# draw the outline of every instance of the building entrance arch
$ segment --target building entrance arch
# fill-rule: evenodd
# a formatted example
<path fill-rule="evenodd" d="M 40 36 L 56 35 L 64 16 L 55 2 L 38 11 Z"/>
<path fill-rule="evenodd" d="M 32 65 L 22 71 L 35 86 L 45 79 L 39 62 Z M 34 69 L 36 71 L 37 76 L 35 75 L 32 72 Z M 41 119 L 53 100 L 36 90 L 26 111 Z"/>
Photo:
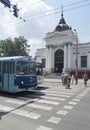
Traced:
<path fill-rule="evenodd" d="M 64 51 L 62 49 L 58 49 L 58 51 L 57 49 L 54 55 L 54 72 L 58 73 L 62 73 L 62 71 L 64 63 Z"/>

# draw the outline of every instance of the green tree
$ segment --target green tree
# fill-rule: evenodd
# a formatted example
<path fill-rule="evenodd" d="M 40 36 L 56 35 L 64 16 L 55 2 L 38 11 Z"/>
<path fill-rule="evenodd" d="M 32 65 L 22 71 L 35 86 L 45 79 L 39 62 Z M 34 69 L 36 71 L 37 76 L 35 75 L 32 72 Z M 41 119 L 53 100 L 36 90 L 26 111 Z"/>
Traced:
<path fill-rule="evenodd" d="M 5 40 L 0 40 L 0 56 L 28 56 L 28 52 L 27 51 L 28 47 L 27 40 L 22 36 L 18 37 L 20 38 L 14 38 L 13 40 L 10 38 L 9 38 Z"/>

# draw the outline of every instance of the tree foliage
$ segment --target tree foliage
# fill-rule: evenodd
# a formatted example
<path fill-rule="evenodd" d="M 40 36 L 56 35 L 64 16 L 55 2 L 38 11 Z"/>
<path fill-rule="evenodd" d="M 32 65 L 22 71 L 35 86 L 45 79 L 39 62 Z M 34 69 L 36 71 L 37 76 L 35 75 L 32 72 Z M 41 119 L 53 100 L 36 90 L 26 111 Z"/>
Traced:
<path fill-rule="evenodd" d="M 4 40 L 0 40 L 0 57 L 5 56 L 3 57 L 7 56 L 5 57 L 10 56 L 28 56 L 28 50 L 27 52 L 28 46 L 27 41 L 23 36 L 19 36 L 21 37 L 15 38 L 13 40 L 10 38 Z"/>

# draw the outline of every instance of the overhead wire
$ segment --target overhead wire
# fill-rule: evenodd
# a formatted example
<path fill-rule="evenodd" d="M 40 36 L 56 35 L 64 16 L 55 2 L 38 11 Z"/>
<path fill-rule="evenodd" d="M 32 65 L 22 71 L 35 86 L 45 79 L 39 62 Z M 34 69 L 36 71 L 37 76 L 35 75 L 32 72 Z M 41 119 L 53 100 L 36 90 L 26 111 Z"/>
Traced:
<path fill-rule="evenodd" d="M 53 13 L 49 13 L 45 15 L 35 17 L 31 16 L 33 17 L 28 17 L 30 18 L 25 21 L 27 22 L 33 19 L 38 18 L 43 18 L 51 15 L 60 13 L 60 9 L 59 11 L 57 11 Z M 76 9 L 87 6 L 90 6 L 90 3 L 80 6 L 76 7 L 72 7 L 74 8 L 64 10 L 64 12 L 70 11 Z"/>
<path fill-rule="evenodd" d="M 30 15 L 27 20 L 26 22 L 27 22 L 36 18 L 40 18 L 47 17 L 47 16 L 60 13 L 61 9 L 60 11 L 61 8 L 57 8 L 59 9 L 58 12 L 56 8 L 55 7 L 54 12 L 55 10 L 57 11 L 53 13 L 53 11 L 51 14 L 49 9 L 48 13 L 49 12 L 48 14 L 43 14 L 47 12 L 46 11 L 37 15 L 35 13 L 35 15 Z M 90 5 L 90 3 L 88 3 L 83 5 L 82 5 L 71 8 L 64 10 L 64 12 L 72 10 L 83 7 Z M 15 26 L 17 24 L 24 23 L 20 21 L 16 23 L 15 22 Z M 68 6 L 74 5 L 72 4 L 70 4 L 66 7 L 70 7 Z M 7 25 L 8 27 L 8 22 L 6 26 L 5 24 L 5 28 Z M 12 22 L 9 23 L 10 24 L 12 24 Z M 42 16 L 37 16 L 40 15 Z M 73 3 L 75 4 L 77 3 Z M 63 6 L 65 7 L 67 6 Z M 85 1 L 86 0 L 84 0 L 84 1 Z M 35 17 L 36 16 L 38 17 Z"/>
<path fill-rule="evenodd" d="M 38 2 L 32 3 L 32 6 L 31 3 L 26 6 L 25 5 L 20 7 L 20 8 L 24 8 L 30 6 L 31 7 L 41 3 L 42 1 L 46 1 L 44 0 L 41 1 L 41 0 L 36 1 Z"/>
<path fill-rule="evenodd" d="M 30 6 L 30 7 L 35 5 L 36 4 L 42 3 L 41 2 L 41 0 L 38 0 L 39 1 L 35 2 L 31 5 Z M 23 8 L 20 7 L 19 11 L 20 11 L 24 8 L 29 6 L 29 3 L 27 6 L 23 6 Z M 24 18 L 20 17 L 18 18 L 23 19 L 21 20 L 25 21 Z M 3 7 L 1 8 L 0 9 L 1 10 L 2 10 L 7 7 Z M 10 10 L 11 14 L 13 12 L 11 8 Z M 5 15 L 8 15 L 10 13 L 5 13 Z M 2 15 L 0 18 L 2 17 L 6 17 Z M 22 0 L 18 1 L 21 2 L 22 2 Z M 46 1 L 44 0 L 42 0 L 42 1 Z M 13 4 L 10 5 L 13 6 Z M 18 4 L 17 3 L 17 5 L 18 5 Z"/>
<path fill-rule="evenodd" d="M 78 2 L 74 2 L 73 4 L 69 4 L 64 6 L 65 8 L 78 4 L 89 1 L 90 0 L 82 0 Z M 40 3 L 41 3 L 40 0 L 39 0 L 33 4 L 31 5 L 30 6 L 30 7 L 35 5 L 36 3 L 37 5 L 37 2 Z M 54 8 L 54 11 L 60 9 L 62 7 L 56 7 L 58 8 Z M 35 15 L 43 14 L 45 11 L 39 13 L 35 13 Z M 26 7 L 29 7 L 24 5 L 24 7 L 19 10 L 19 11 Z M 53 9 L 49 9 L 51 10 L 47 10 L 49 11 L 53 11 Z M 3 15 L 0 17 L 5 17 Z M 21 2 L 23 0 L 18 1 Z M 6 7 L 1 8 L 4 9 Z M 7 15 L 9 13 L 4 14 Z M 44 1 L 46 0 L 42 0 Z M 10 12 L 12 12 L 11 10 Z M 33 13 L 33 15 L 34 15 L 34 14 Z M 25 19 L 25 16 L 24 17 Z"/>
<path fill-rule="evenodd" d="M 84 0 L 79 2 L 71 4 L 69 4 L 62 7 L 65 8 L 78 4 L 89 0 Z M 28 17 L 38 16 L 39 15 L 47 13 L 46 12 L 46 11 L 41 11 L 43 12 L 33 14 L 29 16 Z M 56 8 L 52 9 L 51 9 L 47 11 L 47 12 L 52 12 L 54 10 L 55 11 L 60 10 L 61 12 L 61 7 Z M 25 18 L 28 16 L 25 17 L 24 15 L 24 19 Z"/>

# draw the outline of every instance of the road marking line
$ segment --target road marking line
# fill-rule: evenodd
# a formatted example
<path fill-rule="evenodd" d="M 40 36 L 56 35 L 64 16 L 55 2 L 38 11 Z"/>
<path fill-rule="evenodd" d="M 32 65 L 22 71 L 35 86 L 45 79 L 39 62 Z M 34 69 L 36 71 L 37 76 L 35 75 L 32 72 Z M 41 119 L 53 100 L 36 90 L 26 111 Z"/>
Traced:
<path fill-rule="evenodd" d="M 49 95 L 61 97 L 68 97 L 69 98 L 71 96 L 67 95 L 63 95 L 59 94 L 61 95 L 57 94 L 47 93 L 44 94 Z"/>
<path fill-rule="evenodd" d="M 65 101 L 67 99 L 63 98 L 53 97 L 45 96 L 41 96 L 46 99 L 51 99 L 56 100 Z"/>
<path fill-rule="evenodd" d="M 80 94 L 77 96 L 81 96 L 82 97 L 86 95 L 84 94 Z"/>
<path fill-rule="evenodd" d="M 52 107 L 47 106 L 43 105 L 33 104 L 27 104 L 29 105 L 25 105 L 33 108 L 35 108 L 44 110 L 48 110 L 48 111 L 52 109 Z"/>
<path fill-rule="evenodd" d="M 24 102 L 16 100 L 5 100 L 4 102 L 15 104 L 22 105 L 23 105 L 27 102 Z"/>
<path fill-rule="evenodd" d="M 73 93 L 63 92 L 50 91 L 45 91 L 43 90 L 42 92 L 51 93 L 62 94 L 65 95 L 63 94 L 71 95 L 75 95 Z"/>
<path fill-rule="evenodd" d="M 66 105 L 62 108 L 68 109 L 72 109 L 73 107 L 74 106 Z"/>
<path fill-rule="evenodd" d="M 82 99 L 84 97 L 77 96 L 76 98 Z"/>
<path fill-rule="evenodd" d="M 13 110 L 14 108 L 6 106 L 0 105 L 0 110 L 2 110 L 8 112 Z"/>
<path fill-rule="evenodd" d="M 48 122 L 54 123 L 57 124 L 61 121 L 62 118 L 52 117 L 49 119 L 48 118 Z"/>
<path fill-rule="evenodd" d="M 66 115 L 68 114 L 68 111 L 60 110 L 57 112 L 57 114 Z"/>
<path fill-rule="evenodd" d="M 38 118 L 42 116 L 39 114 L 30 112 L 30 113 L 26 111 L 17 109 L 17 108 L 8 107 L 6 106 L 0 105 L 0 110 L 4 110 L 3 111 L 12 113 L 26 117 L 33 119 L 38 119 Z"/>
<path fill-rule="evenodd" d="M 11 113 L 13 113 L 26 117 L 34 119 L 37 119 L 42 116 L 39 114 L 34 113 L 30 112 L 31 113 L 21 110 L 16 110 Z"/>
<path fill-rule="evenodd" d="M 65 98 L 61 98 L 48 96 L 44 95 L 46 96 L 41 96 L 41 98 L 46 99 L 51 99 L 56 100 L 65 101 L 66 99 Z M 36 98 L 40 98 L 40 95 L 31 95 L 33 94 L 29 95 L 31 97 L 32 96 Z"/>
<path fill-rule="evenodd" d="M 51 128 L 43 126 L 40 126 L 40 127 L 35 130 L 53 130 Z"/>
<path fill-rule="evenodd" d="M 5 102 L 16 104 L 20 105 L 24 105 L 24 103 L 26 107 L 37 108 L 37 109 L 48 110 L 48 111 L 52 109 L 53 108 L 48 106 L 35 104 L 33 103 L 29 103 L 28 105 L 28 102 L 23 102 L 19 101 L 15 102 L 14 100 L 5 100 Z"/>
<path fill-rule="evenodd" d="M 78 103 L 76 102 L 69 102 L 68 104 L 72 105 L 76 105 Z"/>
<path fill-rule="evenodd" d="M 56 105 L 59 105 L 61 103 L 57 102 L 50 101 L 44 100 L 39 100 L 36 102 L 43 103 Z"/>
<path fill-rule="evenodd" d="M 71 99 L 74 101 L 78 101 L 79 103 L 80 99 Z"/>

